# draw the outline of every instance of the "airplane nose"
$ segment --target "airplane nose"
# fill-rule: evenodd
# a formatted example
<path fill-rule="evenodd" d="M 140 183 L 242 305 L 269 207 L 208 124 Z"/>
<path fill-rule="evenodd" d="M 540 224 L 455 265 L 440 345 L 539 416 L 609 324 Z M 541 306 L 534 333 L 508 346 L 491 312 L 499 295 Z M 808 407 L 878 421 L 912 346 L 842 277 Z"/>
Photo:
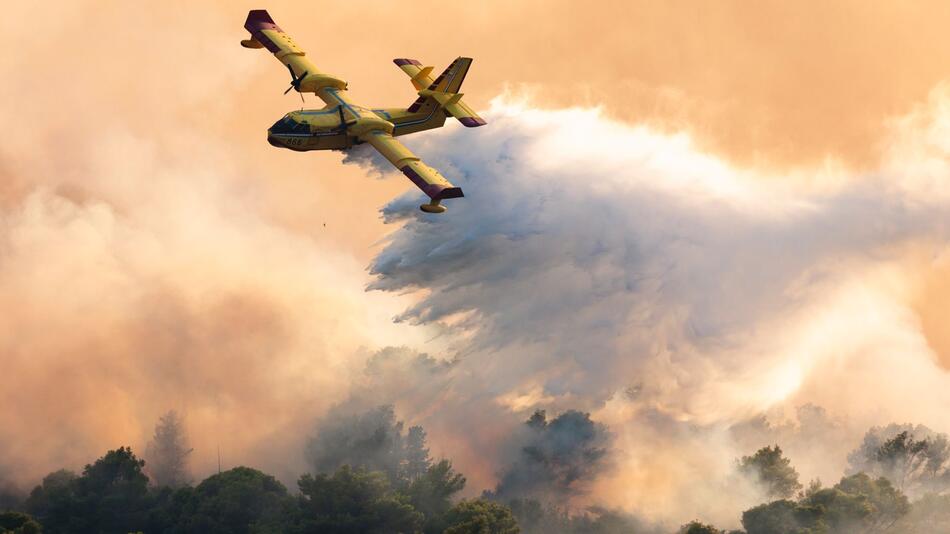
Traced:
<path fill-rule="evenodd" d="M 277 138 L 269 133 L 268 134 L 267 139 L 269 143 L 273 146 L 280 148 L 284 147 L 283 146 L 277 139 Z"/>

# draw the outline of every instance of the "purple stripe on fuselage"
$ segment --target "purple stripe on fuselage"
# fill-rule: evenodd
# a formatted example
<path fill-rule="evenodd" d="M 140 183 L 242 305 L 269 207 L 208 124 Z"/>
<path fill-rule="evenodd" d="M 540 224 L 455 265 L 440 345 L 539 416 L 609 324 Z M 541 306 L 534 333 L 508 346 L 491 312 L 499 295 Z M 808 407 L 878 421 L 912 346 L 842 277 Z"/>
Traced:
<path fill-rule="evenodd" d="M 420 97 L 406 110 L 411 113 L 417 112 L 426 101 L 426 97 Z"/>
<path fill-rule="evenodd" d="M 469 127 L 476 127 L 481 126 L 487 124 L 486 121 L 479 118 L 469 117 L 462 117 L 458 119 L 464 126 Z"/>
<path fill-rule="evenodd" d="M 253 37 L 265 47 L 269 51 L 275 54 L 280 51 L 280 47 L 262 32 L 254 33 Z"/>
<path fill-rule="evenodd" d="M 461 188 L 457 187 L 445 187 L 435 184 L 428 183 L 416 172 L 409 165 L 400 169 L 408 178 L 428 196 L 434 200 L 464 197 Z"/>
<path fill-rule="evenodd" d="M 245 23 L 245 27 L 251 34 L 253 38 L 259 42 L 272 53 L 276 53 L 280 51 L 279 46 L 263 33 L 263 30 L 267 30 L 282 31 L 275 23 L 266 10 L 251 10 Z"/>
<path fill-rule="evenodd" d="M 407 166 L 400 169 L 415 185 L 424 191 L 429 184 L 416 172 L 411 167 Z"/>
<path fill-rule="evenodd" d="M 437 196 L 433 197 L 432 196 L 433 200 L 438 200 L 464 197 L 461 187 L 450 187 L 448 188 L 443 188 Z"/>
<path fill-rule="evenodd" d="M 250 10 L 244 27 L 252 34 L 264 30 L 271 30 L 282 31 L 276 24 L 266 10 Z"/>

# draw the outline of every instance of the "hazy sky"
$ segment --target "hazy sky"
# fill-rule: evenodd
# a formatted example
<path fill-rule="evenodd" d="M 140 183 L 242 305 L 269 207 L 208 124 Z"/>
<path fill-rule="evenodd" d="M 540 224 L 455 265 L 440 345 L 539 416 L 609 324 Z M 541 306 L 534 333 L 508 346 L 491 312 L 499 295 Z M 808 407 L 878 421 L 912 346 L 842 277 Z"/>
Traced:
<path fill-rule="evenodd" d="M 0 476 L 26 486 L 53 468 L 78 466 L 123 443 L 143 449 L 157 416 L 172 407 L 185 413 L 196 450 L 196 471 L 211 470 L 219 444 L 226 464 L 251 463 L 290 479 L 302 469 L 301 444 L 329 406 L 369 391 L 431 429 L 434 450 L 457 459 L 476 491 L 492 485 L 503 455 L 496 443 L 533 408 L 589 410 L 617 433 L 618 461 L 612 475 L 592 485 L 612 505 L 690 519 L 721 489 L 713 484 L 691 491 L 679 482 L 701 473 L 719 481 L 738 452 L 725 436 L 727 426 L 768 409 L 780 419 L 801 403 L 816 402 L 859 426 L 898 417 L 945 431 L 950 343 L 945 318 L 950 299 L 950 261 L 946 256 L 950 117 L 949 5 L 945 2 L 383 2 L 208 2 L 74 2 L 47 6 L 7 5 L 0 26 L 8 44 L 0 55 L 0 115 L 6 128 L 0 154 L 0 353 L 7 383 L 0 398 Z M 441 69 L 459 54 L 476 58 L 463 88 L 466 101 L 493 121 L 476 131 L 456 127 L 419 135 L 412 146 L 469 194 L 433 224 L 417 218 L 418 192 L 402 177 L 342 163 L 340 153 L 294 153 L 267 145 L 266 128 L 300 100 L 283 92 L 288 74 L 268 53 L 240 48 L 247 9 L 266 7 L 322 69 L 348 79 L 355 100 L 375 107 L 409 104 L 415 92 L 391 58 L 412 57 Z M 464 360 L 451 379 L 414 390 L 363 372 L 367 357 L 388 345 Z M 839 463 L 802 458 L 811 475 L 833 472 Z M 483 422 L 478 432 L 462 433 L 456 422 L 465 417 Z M 660 470 L 649 464 L 659 454 L 675 464 Z M 665 508 L 677 494 L 686 508 Z"/>

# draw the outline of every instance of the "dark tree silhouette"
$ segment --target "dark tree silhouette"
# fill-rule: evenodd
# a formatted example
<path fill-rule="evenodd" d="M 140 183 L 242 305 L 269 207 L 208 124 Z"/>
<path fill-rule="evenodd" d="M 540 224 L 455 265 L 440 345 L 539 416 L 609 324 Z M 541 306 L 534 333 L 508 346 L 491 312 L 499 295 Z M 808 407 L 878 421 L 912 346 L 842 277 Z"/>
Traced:
<path fill-rule="evenodd" d="M 246 534 L 265 532 L 286 532 L 297 517 L 296 502 L 283 485 L 272 476 L 248 467 L 237 467 L 207 478 L 194 488 L 184 488 L 176 492 L 168 505 L 171 509 L 169 516 L 173 526 L 169 530 L 183 534 L 217 533 Z"/>
<path fill-rule="evenodd" d="M 355 534 L 409 534 L 414 533 L 422 526 L 423 516 L 413 508 L 406 497 L 392 492 L 387 476 L 380 472 L 368 472 L 362 468 L 352 469 L 348 466 L 344 466 L 331 476 L 323 474 L 314 475 L 306 474 L 299 481 L 299 487 L 302 494 L 300 532 L 316 534 L 326 533 Z"/>
<path fill-rule="evenodd" d="M 148 480 L 142 469 L 144 462 L 136 457 L 130 449 L 123 447 L 106 453 L 102 458 L 84 468 L 82 475 L 78 477 L 66 471 L 58 471 L 47 476 L 41 485 L 34 489 L 26 503 L 27 511 L 38 519 L 47 533 L 95 532 L 132 532 L 141 530 L 147 525 L 147 518 L 151 505 L 147 488 Z"/>

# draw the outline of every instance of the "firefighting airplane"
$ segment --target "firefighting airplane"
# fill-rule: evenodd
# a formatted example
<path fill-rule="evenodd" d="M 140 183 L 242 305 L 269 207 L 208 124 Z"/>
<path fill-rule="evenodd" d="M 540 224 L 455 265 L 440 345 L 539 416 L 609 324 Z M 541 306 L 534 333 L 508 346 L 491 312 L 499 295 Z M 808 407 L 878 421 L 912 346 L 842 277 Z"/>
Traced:
<path fill-rule="evenodd" d="M 431 77 L 432 68 L 412 59 L 395 59 L 394 63 L 407 74 L 418 93 L 418 98 L 407 108 L 367 109 L 352 102 L 347 93 L 347 82 L 333 75 L 320 71 L 293 40 L 277 26 L 266 10 L 251 10 L 244 25 L 252 38 L 240 41 L 245 48 L 265 48 L 290 70 L 291 84 L 284 94 L 293 89 L 300 93 L 313 92 L 326 104 L 322 109 L 291 111 L 268 130 L 268 140 L 272 145 L 298 151 L 323 150 L 344 150 L 361 143 L 369 143 L 431 198 L 430 202 L 419 207 L 427 213 L 443 213 L 446 208 L 439 203 L 446 199 L 464 197 L 461 188 L 454 186 L 436 170 L 423 162 L 394 137 L 402 135 L 442 127 L 448 115 L 455 117 L 466 127 L 482 126 L 487 123 L 461 100 L 460 87 L 472 62 L 471 58 L 458 57 L 435 81 Z"/>

